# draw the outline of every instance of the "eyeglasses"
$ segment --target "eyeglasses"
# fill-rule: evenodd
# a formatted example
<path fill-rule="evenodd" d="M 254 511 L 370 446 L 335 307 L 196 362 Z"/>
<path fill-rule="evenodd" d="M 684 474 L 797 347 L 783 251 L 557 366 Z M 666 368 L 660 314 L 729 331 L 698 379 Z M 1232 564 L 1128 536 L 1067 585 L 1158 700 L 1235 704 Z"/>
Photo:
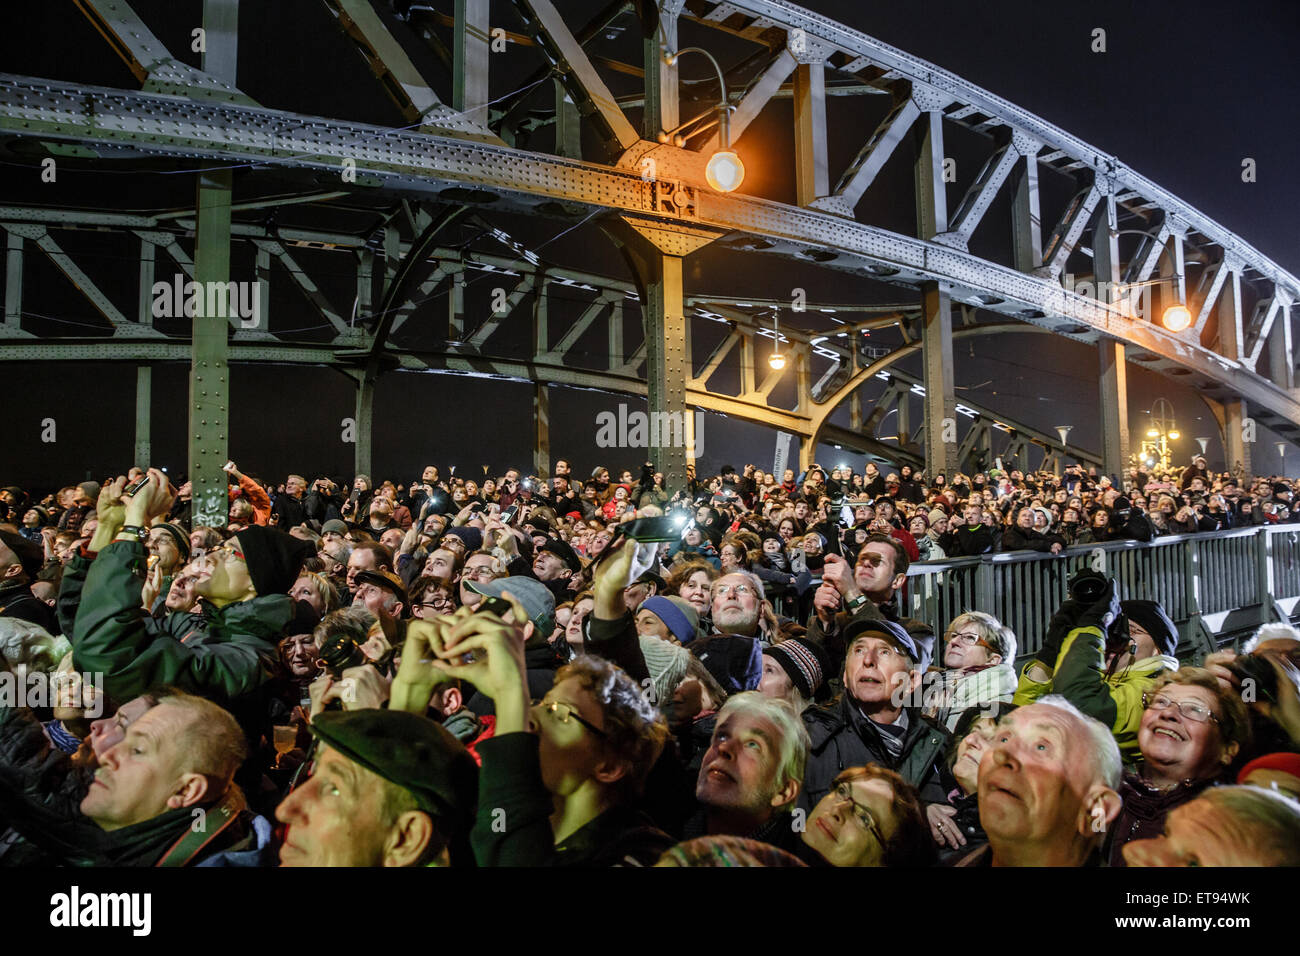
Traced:
<path fill-rule="evenodd" d="M 944 635 L 944 642 L 967 647 L 979 645 L 991 649 L 989 644 L 978 634 L 970 632 L 959 632 L 957 633 L 949 632 Z"/>
<path fill-rule="evenodd" d="M 1200 723 L 1212 721 L 1217 724 L 1222 723 L 1211 711 L 1202 704 L 1194 701 L 1177 701 L 1165 695 L 1158 695 L 1144 694 L 1142 700 L 1145 708 L 1162 711 L 1174 706 L 1184 718 Z"/>
<path fill-rule="evenodd" d="M 749 595 L 754 593 L 754 589 L 750 586 L 746 584 L 740 584 L 736 585 L 716 585 L 713 589 L 713 593 L 718 596 L 725 596 L 729 593 L 733 593 L 739 596 Z"/>
<path fill-rule="evenodd" d="M 427 602 L 422 603 L 418 606 L 436 609 L 453 607 L 455 602 L 449 597 L 439 597 Z"/>
<path fill-rule="evenodd" d="M 575 707 L 562 701 L 543 701 L 533 701 L 534 707 L 539 707 L 556 718 L 562 724 L 568 725 L 571 721 L 575 721 L 602 739 L 607 739 L 606 733 L 578 713 Z"/>
<path fill-rule="evenodd" d="M 495 571 L 489 566 L 478 566 L 480 567 L 465 568 L 462 573 L 462 577 L 481 578 L 495 578 Z"/>
<path fill-rule="evenodd" d="M 834 793 L 839 801 L 849 804 L 853 810 L 854 817 L 863 828 L 875 837 L 882 847 L 886 844 L 886 840 L 876 822 L 870 809 L 859 803 L 853 798 L 851 783 L 841 783 L 835 787 Z"/>
<path fill-rule="evenodd" d="M 223 561 L 235 557 L 242 561 L 245 557 L 244 553 L 234 546 L 230 544 L 226 544 L 207 552 Z"/>

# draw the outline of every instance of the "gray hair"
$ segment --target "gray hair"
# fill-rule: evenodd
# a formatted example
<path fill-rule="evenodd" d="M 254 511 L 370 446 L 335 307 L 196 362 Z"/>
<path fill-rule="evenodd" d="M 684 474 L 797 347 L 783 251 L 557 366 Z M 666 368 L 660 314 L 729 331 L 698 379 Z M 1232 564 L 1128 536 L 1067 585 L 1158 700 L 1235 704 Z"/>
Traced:
<path fill-rule="evenodd" d="M 736 575 L 742 576 L 754 591 L 757 602 L 761 605 L 765 598 L 765 589 L 762 581 L 754 572 L 744 569 L 719 572 L 718 577 L 710 584 L 710 594 L 711 600 L 718 581 L 727 576 Z"/>
<path fill-rule="evenodd" d="M 1014 664 L 1018 647 L 1016 636 L 1011 628 L 1003 624 L 993 615 L 977 611 L 967 611 L 957 616 L 949 625 L 950 632 L 959 626 L 959 622 L 969 622 L 979 632 L 981 639 L 990 645 L 994 653 L 999 654 L 1005 664 Z"/>
<path fill-rule="evenodd" d="M 1261 642 L 1280 639 L 1287 639 L 1300 641 L 1300 630 L 1290 624 L 1274 622 L 1265 624 L 1258 628 L 1252 636 L 1242 645 L 1241 652 L 1250 655 Z"/>
<path fill-rule="evenodd" d="M 1113 790 L 1119 792 L 1122 776 L 1122 760 L 1120 751 L 1112 733 L 1102 722 L 1085 714 L 1076 706 L 1063 696 L 1052 693 L 1039 699 L 1035 703 L 1055 707 L 1072 715 L 1080 720 L 1092 741 L 1091 754 L 1101 782 Z"/>
<path fill-rule="evenodd" d="M 1209 803 L 1225 817 L 1219 824 L 1223 838 L 1238 846 L 1255 847 L 1259 857 L 1254 861 L 1257 865 L 1300 866 L 1300 801 L 1254 785 L 1212 787 L 1206 790 L 1196 801 Z"/>
<path fill-rule="evenodd" d="M 786 701 L 767 697 L 756 691 L 747 691 L 730 696 L 718 712 L 715 727 L 720 726 L 729 714 L 737 712 L 765 720 L 777 727 L 780 733 L 777 790 L 781 789 L 792 780 L 802 785 L 805 774 L 808 753 L 811 748 L 810 737 L 801 717 L 792 704 Z"/>

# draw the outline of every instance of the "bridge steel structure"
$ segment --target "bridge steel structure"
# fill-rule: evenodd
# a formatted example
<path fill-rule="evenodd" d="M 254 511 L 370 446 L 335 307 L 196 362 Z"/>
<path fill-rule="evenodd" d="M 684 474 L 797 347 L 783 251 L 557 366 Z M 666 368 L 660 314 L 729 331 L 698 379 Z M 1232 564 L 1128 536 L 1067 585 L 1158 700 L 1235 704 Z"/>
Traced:
<path fill-rule="evenodd" d="M 202 520 L 223 521 L 229 362 L 321 364 L 345 371 L 357 382 L 357 470 L 370 470 L 369 418 L 377 377 L 398 369 L 493 376 L 535 383 L 539 471 L 547 459 L 547 385 L 568 385 L 646 396 L 651 411 L 682 416 L 693 407 L 766 424 L 798 435 L 805 467 L 822 440 L 951 473 L 1002 434 L 1008 453 L 1027 455 L 1028 443 L 1121 473 L 1129 461 L 1126 369 L 1131 360 L 1197 388 L 1219 418 L 1230 465 L 1249 471 L 1252 420 L 1293 439 L 1300 431 L 1291 324 L 1300 281 L 1239 237 L 1105 152 L 943 69 L 783 0 L 662 0 L 656 5 L 612 1 L 584 24 L 568 23 L 553 0 L 456 0 L 453 13 L 399 0 L 321 0 L 321 26 L 338 29 L 407 121 L 401 128 L 300 113 L 256 101 L 238 87 L 239 0 L 204 0 L 205 51 L 198 67 L 175 58 L 125 0 L 76 0 L 76 5 L 130 69 L 140 88 L 89 87 L 56 79 L 0 74 L 0 136 L 38 154 L 193 173 L 195 205 L 162 213 L 12 204 L 0 209 L 6 252 L 0 361 L 122 361 L 137 365 L 137 457 L 148 455 L 151 369 L 158 362 L 190 362 L 190 471 Z M 1014 332 L 1059 334 L 1096 347 L 1103 447 L 1095 453 L 1061 443 L 994 410 L 956 400 L 953 341 Z M 773 304 L 685 289 L 685 262 L 707 248 L 845 275 L 906 301 L 808 304 L 801 322 L 769 327 Z M 304 336 L 263 315 L 254 327 L 201 305 L 186 330 L 158 327 L 149 294 L 161 267 L 203 282 L 256 281 L 265 304 L 271 281 L 297 287 L 320 326 Z M 705 164 L 720 140 L 708 84 L 687 82 L 666 56 L 689 34 L 727 48 L 731 143 L 747 161 L 793 167 L 795 197 L 717 192 L 706 183 Z M 625 255 L 627 276 L 596 275 L 549 261 L 501 226 L 520 217 L 541 218 L 615 242 Z M 92 302 L 100 326 L 81 337 L 34 334 L 25 277 L 39 252 Z M 105 294 L 73 248 L 80 232 L 109 233 L 129 242 L 139 269 L 139 299 L 129 307 Z M 857 96 L 881 97 L 888 110 L 844 168 L 832 168 L 827 131 L 830 104 Z M 871 221 L 879 203 L 863 202 L 893 155 L 912 157 L 916 229 L 905 234 Z M 984 143 L 985 164 L 950 210 L 945 181 L 945 136 Z M 1158 305 L 1186 304 L 1195 320 L 1185 332 L 1171 333 L 1123 292 L 1158 285 Z M 266 214 L 279 209 L 372 216 L 365 229 L 276 225 Z M 300 184 L 292 196 L 240 197 L 232 183 L 236 168 Z M 326 260 L 355 281 L 351 309 L 330 296 L 309 265 Z M 744 135 L 760 118 L 769 125 L 788 99 L 794 119 L 780 150 Z M 533 70 L 518 91 L 489 100 L 491 72 L 506 62 Z M 1068 182 L 1072 197 L 1058 216 L 1045 218 L 1039 180 Z M 686 442 L 651 450 L 670 482 L 685 475 Z M 505 294 L 487 311 L 468 301 L 467 285 L 489 274 Z M 471 223 L 500 248 L 495 254 L 455 244 L 447 236 Z M 1007 237 L 1005 257 L 971 250 L 976 232 Z M 764 344 L 776 341 L 788 357 L 785 370 L 764 369 Z M 1001 194 L 1010 198 L 1010 221 L 996 224 L 986 214 Z M 888 411 L 898 411 L 893 444 L 877 430 Z M 895 362 L 919 354 L 923 374 L 909 377 Z M 869 332 L 888 332 L 891 348 L 866 347 Z M 435 341 L 406 334 L 436 322 Z M 908 404 L 918 398 L 923 412 L 914 429 Z M 633 37 L 640 58 L 618 59 Z M 848 427 L 830 419 L 847 402 Z"/>

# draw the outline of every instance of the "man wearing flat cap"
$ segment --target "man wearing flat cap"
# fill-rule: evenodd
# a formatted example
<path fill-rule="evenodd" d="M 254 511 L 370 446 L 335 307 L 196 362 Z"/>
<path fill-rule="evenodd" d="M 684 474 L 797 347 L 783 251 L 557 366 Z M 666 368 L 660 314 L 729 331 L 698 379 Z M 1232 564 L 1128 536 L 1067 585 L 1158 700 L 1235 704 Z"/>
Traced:
<path fill-rule="evenodd" d="M 363 607 L 375 616 L 383 632 L 384 638 L 390 647 L 399 647 L 405 640 L 405 620 L 409 615 L 410 599 L 399 577 L 389 569 L 359 571 L 356 575 L 352 607 Z"/>
<path fill-rule="evenodd" d="M 510 577 L 530 577 L 542 581 L 558 603 L 568 600 L 571 596 L 569 587 L 571 578 L 582 570 L 582 561 L 569 544 L 558 538 L 548 537 L 539 545 L 535 543 L 535 552 L 531 565 L 520 555 L 516 533 L 495 519 L 488 522 L 485 534 L 491 536 L 508 557 L 507 572 Z"/>
<path fill-rule="evenodd" d="M 377 867 L 444 866 L 473 866 L 468 837 L 476 811 L 478 767 L 468 752 L 445 728 L 424 716 L 399 710 L 372 709 L 320 713 L 309 726 L 318 744 L 311 778 L 300 783 L 278 806 L 275 817 L 286 826 L 280 853 L 281 866 Z"/>
<path fill-rule="evenodd" d="M 77 669 L 105 673 L 105 692 L 116 700 L 130 700 L 154 685 L 170 685 L 226 704 L 246 696 L 270 680 L 278 670 L 278 639 L 294 615 L 294 603 L 288 594 L 312 545 L 274 529 L 253 525 L 193 562 L 194 592 L 214 608 L 210 616 L 170 615 L 162 622 L 161 634 L 146 627 L 140 601 L 150 520 L 167 512 L 173 497 L 166 474 L 151 468 L 145 484 L 122 504 L 123 477 L 104 487 L 98 503 L 98 526 L 87 549 L 68 565 L 60 598 L 60 613 L 73 620 L 69 633 Z M 75 616 L 65 610 L 69 577 L 80 590 Z"/>
<path fill-rule="evenodd" d="M 838 774 L 844 769 L 873 763 L 895 771 L 920 791 L 923 802 L 946 803 L 940 772 L 950 737 L 946 731 L 929 723 L 921 714 L 919 689 L 922 675 L 931 661 L 926 646 L 895 621 L 855 619 L 844 632 L 847 653 L 841 677 L 844 689 L 840 702 L 828 708 L 810 707 L 802 715 L 812 741 L 799 805 L 808 811 L 831 789 Z"/>

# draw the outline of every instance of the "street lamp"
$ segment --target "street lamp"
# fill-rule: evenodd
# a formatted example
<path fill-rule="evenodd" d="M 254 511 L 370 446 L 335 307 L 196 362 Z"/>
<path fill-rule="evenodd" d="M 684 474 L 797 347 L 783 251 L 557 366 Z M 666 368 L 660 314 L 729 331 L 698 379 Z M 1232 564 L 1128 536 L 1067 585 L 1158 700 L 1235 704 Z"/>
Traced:
<path fill-rule="evenodd" d="M 1152 407 L 1152 418 L 1139 454 L 1141 461 L 1149 467 L 1154 467 L 1157 463 L 1163 469 L 1169 468 L 1172 451 L 1169 442 L 1180 440 L 1181 434 L 1177 428 L 1171 403 L 1166 398 L 1157 398 Z"/>
<path fill-rule="evenodd" d="M 776 371 L 780 371 L 784 368 L 786 363 L 785 358 L 779 351 L 779 313 L 774 312 L 773 316 L 774 322 L 773 331 L 774 349 L 772 354 L 769 358 L 769 364 L 772 369 Z"/>
<path fill-rule="evenodd" d="M 744 179 L 745 167 L 737 153 L 731 149 L 730 134 L 730 115 L 735 108 L 728 100 L 724 75 L 717 61 L 708 51 L 698 47 L 689 47 L 673 52 L 665 52 L 664 61 L 669 66 L 675 65 L 684 53 L 698 53 L 708 58 L 716 70 L 720 87 L 720 101 L 717 107 L 719 138 L 719 149 L 712 154 L 706 166 L 705 174 L 708 185 L 720 192 L 731 192 L 739 188 Z M 679 132 L 697 120 L 692 120 L 667 133 L 661 133 L 659 138 L 663 143 L 673 139 L 679 146 L 685 143 Z"/>

